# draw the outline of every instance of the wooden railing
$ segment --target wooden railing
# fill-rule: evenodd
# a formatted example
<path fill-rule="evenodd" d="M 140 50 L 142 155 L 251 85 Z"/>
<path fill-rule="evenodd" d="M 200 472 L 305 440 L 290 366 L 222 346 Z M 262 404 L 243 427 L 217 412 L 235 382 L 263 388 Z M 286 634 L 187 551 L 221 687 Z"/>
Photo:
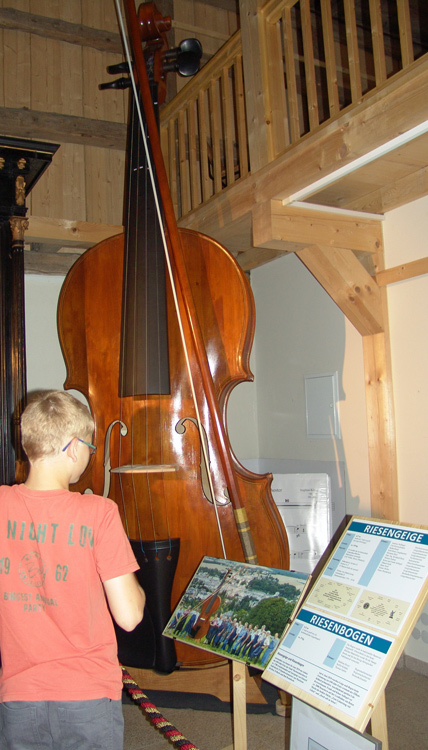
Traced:
<path fill-rule="evenodd" d="M 249 160 L 246 122 L 240 33 L 238 31 L 203 68 L 161 112 L 161 143 L 168 174 L 171 193 L 177 217 L 180 217 L 205 202 L 241 177 L 246 177 L 249 169 Z"/>
<path fill-rule="evenodd" d="M 411 19 L 409 0 L 397 0 L 395 16 L 391 11 L 395 2 L 342 0 L 334 4 L 335 12 L 333 17 L 331 0 L 268 0 L 257 15 L 259 49 L 253 52 L 261 58 L 265 136 L 269 163 L 308 133 L 338 116 L 343 110 L 356 104 L 426 52 L 417 19 Z M 249 174 L 251 157 L 248 147 L 248 131 L 251 127 L 251 118 L 247 122 L 247 111 L 251 111 L 251 103 L 245 103 L 243 82 L 246 61 L 242 57 L 241 33 L 239 30 L 161 113 L 161 138 L 176 214 L 180 218 Z"/>

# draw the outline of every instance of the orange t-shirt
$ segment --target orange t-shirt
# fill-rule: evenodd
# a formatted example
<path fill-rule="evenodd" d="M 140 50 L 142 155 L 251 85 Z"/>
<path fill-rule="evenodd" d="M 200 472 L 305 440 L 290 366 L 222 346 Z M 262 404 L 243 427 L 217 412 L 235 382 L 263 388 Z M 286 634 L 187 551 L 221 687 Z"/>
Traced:
<path fill-rule="evenodd" d="M 105 596 L 102 582 L 139 569 L 122 525 L 116 504 L 111 500 L 90 494 L 84 495 L 66 490 L 34 491 L 22 485 L 0 487 L 0 645 L 2 668 L 0 683 L 0 701 L 61 700 L 86 700 L 105 697 L 117 700 L 121 698 L 122 683 L 115 633 Z"/>

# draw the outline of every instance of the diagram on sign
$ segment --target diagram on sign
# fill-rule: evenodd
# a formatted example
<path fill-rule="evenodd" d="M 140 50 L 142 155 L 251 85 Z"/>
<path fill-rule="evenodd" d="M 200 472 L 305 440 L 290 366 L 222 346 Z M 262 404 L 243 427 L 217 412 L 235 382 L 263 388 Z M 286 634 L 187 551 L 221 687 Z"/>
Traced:
<path fill-rule="evenodd" d="M 394 633 L 397 632 L 409 607 L 409 603 L 398 599 L 373 592 L 364 591 L 351 614 L 355 618 L 361 620 L 376 627 L 387 630 Z"/>
<path fill-rule="evenodd" d="M 357 598 L 360 592 L 359 588 L 346 584 L 335 581 L 321 579 L 317 587 L 315 587 L 308 597 L 307 602 L 316 606 L 345 615 L 349 613 Z"/>

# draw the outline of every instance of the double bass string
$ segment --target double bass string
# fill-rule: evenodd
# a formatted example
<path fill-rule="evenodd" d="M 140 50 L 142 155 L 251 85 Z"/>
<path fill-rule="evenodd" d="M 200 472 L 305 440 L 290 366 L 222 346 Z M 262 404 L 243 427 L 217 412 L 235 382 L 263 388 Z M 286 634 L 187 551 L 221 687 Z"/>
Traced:
<path fill-rule="evenodd" d="M 122 476 L 119 472 L 118 478 L 122 503 L 122 507 L 125 520 L 127 536 L 130 537 L 126 506 L 124 496 Z M 127 207 L 128 212 L 125 218 L 126 223 L 125 230 L 125 237 L 129 242 L 130 226 L 130 219 L 129 204 Z M 125 346 L 125 337 L 123 336 L 121 341 L 122 353 L 120 359 L 122 370 L 121 376 L 123 380 L 125 360 L 123 353 Z M 128 267 L 129 263 L 129 254 L 125 252 L 124 255 L 124 276 L 128 275 L 129 271 Z M 119 446 L 118 453 L 119 467 L 122 463 L 122 448 L 121 431 L 119 434 Z M 123 413 L 123 398 L 120 401 L 120 421 L 124 424 Z M 123 284 L 124 305 L 126 310 L 126 304 L 127 286 Z M 132 161 L 132 154 L 128 154 L 128 168 Z M 133 149 L 133 144 L 131 140 L 130 148 Z M 131 119 L 133 115 L 133 111 L 131 108 Z"/>
<path fill-rule="evenodd" d="M 157 250 L 160 249 L 158 219 L 153 209 L 153 195 L 148 177 L 144 148 L 136 114 L 135 100 L 131 98 L 129 132 L 125 210 L 125 238 L 121 351 L 120 362 L 120 389 L 122 396 L 126 395 L 127 417 L 130 422 L 130 465 L 125 467 L 130 475 L 130 500 L 134 510 L 137 527 L 137 535 L 143 553 L 142 515 L 140 495 L 147 497 L 148 511 L 144 510 L 145 517 L 150 517 L 155 548 L 157 556 L 159 535 L 156 528 L 150 474 L 149 451 L 151 430 L 161 434 L 161 411 L 159 399 L 165 385 L 165 379 L 162 375 L 162 363 L 161 328 L 163 295 L 159 292 L 162 273 Z M 171 551 L 170 524 L 164 486 L 164 517 Z M 161 439 L 159 446 L 158 466 L 164 465 L 164 447 Z M 120 482 L 122 508 L 125 503 L 123 486 Z M 136 479 L 135 473 L 147 475 Z M 156 222 L 156 232 L 152 229 Z M 121 414 L 123 419 L 122 399 Z M 148 129 L 145 123 L 144 132 Z"/>
<path fill-rule="evenodd" d="M 189 356 L 180 310 L 176 286 L 163 224 L 162 217 L 151 158 L 145 133 L 144 121 L 141 109 L 138 91 L 135 79 L 131 73 L 131 83 L 135 100 L 135 104 L 139 120 L 141 133 L 146 154 L 148 172 L 150 176 L 165 256 L 177 320 L 193 401 L 200 433 L 202 432 L 202 424 Z M 119 27 L 124 47 L 125 55 L 130 71 L 132 73 L 133 68 L 130 51 L 119 0 L 115 0 L 115 4 L 118 18 Z M 215 494 L 211 474 L 207 471 L 210 488 L 223 555 L 226 560 L 227 558 Z M 207 468 L 210 464 L 208 454 L 203 441 L 200 442 Z"/>
<path fill-rule="evenodd" d="M 123 326 L 121 344 L 122 351 L 121 362 L 121 383 L 125 381 L 124 367 L 130 368 L 132 384 L 130 398 L 132 405 L 130 431 L 131 455 L 131 467 L 136 464 L 135 439 L 135 419 L 139 412 L 136 408 L 137 378 L 137 347 L 141 346 L 141 342 L 137 339 L 141 324 L 137 310 L 138 287 L 140 280 L 138 269 L 139 254 L 135 251 L 138 239 L 142 238 L 139 224 L 140 208 L 147 217 L 147 182 L 146 171 L 141 163 L 140 140 L 131 137 L 129 145 L 130 152 L 128 156 L 128 187 L 127 214 L 125 218 L 125 243 L 134 247 L 133 260 L 130 265 L 130 252 L 125 248 L 124 257 L 123 310 L 132 315 L 130 359 L 126 358 L 124 354 L 128 345 L 129 327 Z M 130 478 L 139 541 L 141 549 L 146 560 L 144 549 L 135 475 L 132 471 Z M 145 463 L 148 464 L 148 439 L 149 435 L 148 418 L 148 393 L 138 393 L 145 400 L 144 419 L 145 445 Z M 142 317 L 146 327 L 143 337 L 145 348 L 143 360 L 145 371 L 144 383 L 147 383 L 148 355 L 147 349 L 148 335 L 148 318 L 147 309 Z M 145 475 L 154 541 L 156 550 L 157 537 L 153 509 L 149 475 Z M 130 132 L 134 133 L 135 106 L 130 106 Z M 121 497 L 125 515 L 126 513 L 122 478 L 119 473 Z M 131 190 L 131 185 L 141 185 L 141 173 L 146 184 L 142 190 L 137 189 Z M 147 220 L 143 224 L 144 234 L 143 241 L 147 247 L 148 238 L 147 229 Z M 133 285 L 131 296 L 131 310 L 128 304 L 129 279 Z M 119 465 L 121 465 L 122 439 L 119 435 Z M 147 261 L 142 277 L 147 287 Z M 123 399 L 121 399 L 121 417 L 123 422 Z M 134 202 L 131 207 L 129 199 L 131 192 Z M 135 223 L 131 221 L 131 210 L 136 219 Z M 148 295 L 144 294 L 146 309 L 148 302 Z"/>

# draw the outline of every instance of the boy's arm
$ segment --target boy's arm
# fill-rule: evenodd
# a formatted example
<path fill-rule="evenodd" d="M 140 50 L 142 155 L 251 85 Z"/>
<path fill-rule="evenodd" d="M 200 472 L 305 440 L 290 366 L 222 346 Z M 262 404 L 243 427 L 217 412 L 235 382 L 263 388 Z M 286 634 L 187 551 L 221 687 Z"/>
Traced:
<path fill-rule="evenodd" d="M 104 581 L 103 584 L 110 610 L 113 617 L 116 622 L 120 627 L 129 632 L 133 630 L 143 618 L 145 602 L 146 597 L 144 591 L 140 586 L 134 573 L 129 573 L 124 575 Z"/>

